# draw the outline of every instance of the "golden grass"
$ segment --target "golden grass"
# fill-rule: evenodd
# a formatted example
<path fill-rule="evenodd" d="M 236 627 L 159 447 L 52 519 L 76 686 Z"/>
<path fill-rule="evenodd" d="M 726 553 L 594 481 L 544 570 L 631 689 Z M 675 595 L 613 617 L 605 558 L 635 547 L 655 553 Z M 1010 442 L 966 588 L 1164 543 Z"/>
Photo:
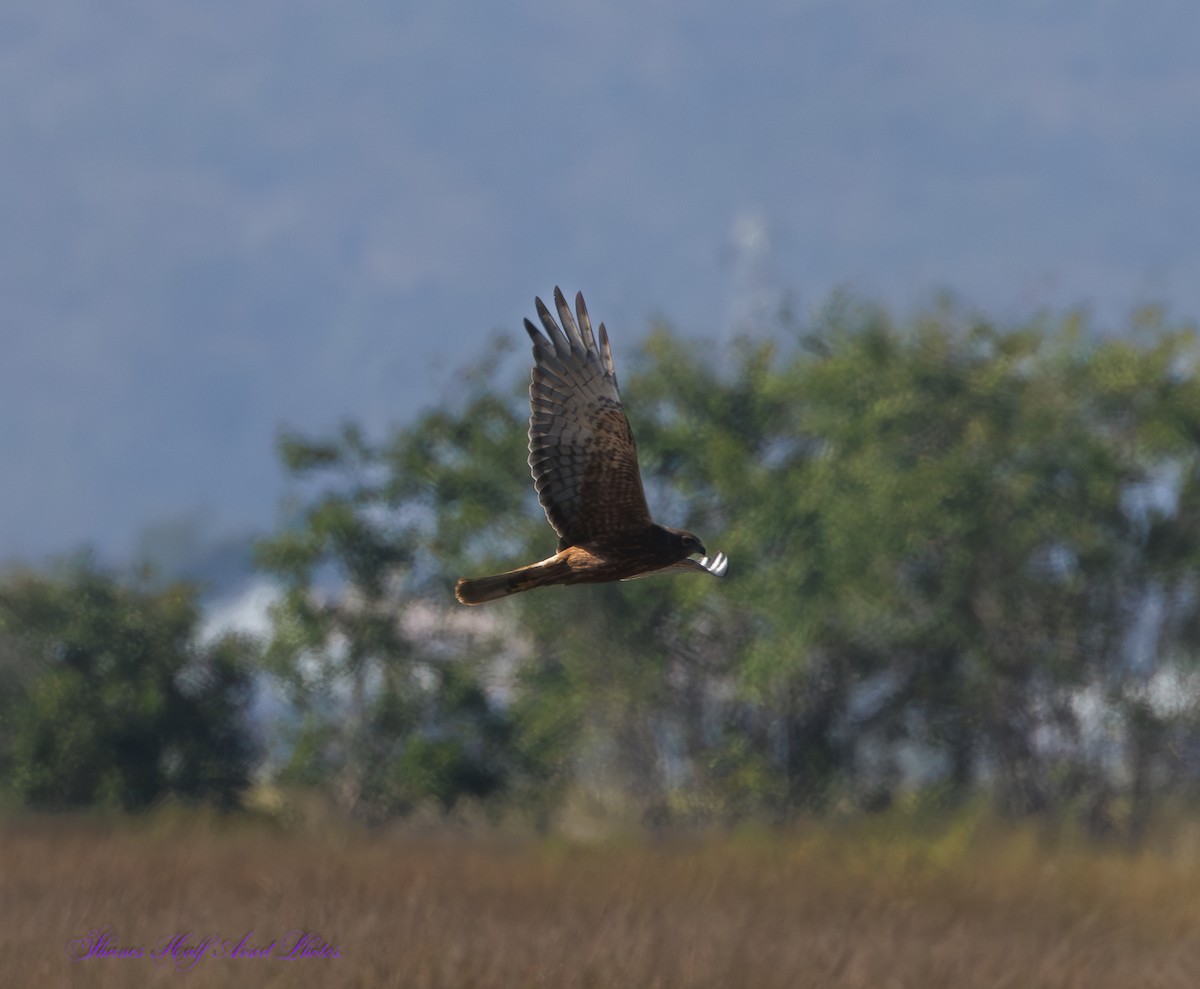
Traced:
<path fill-rule="evenodd" d="M 1200 985 L 1200 856 L 1185 848 L 1136 855 L 1063 843 L 1054 848 L 1029 831 L 1005 831 L 969 818 L 935 832 L 885 822 L 803 826 L 790 831 L 583 844 L 560 841 L 328 827 L 282 832 L 259 824 L 225 824 L 205 815 L 183 821 L 178 812 L 130 823 L 20 816 L 0 822 L 0 984 L 13 987 L 284 986 L 402 987 L 408 989 L 707 987 L 1081 987 L 1192 987 Z M 147 958 L 68 960 L 67 942 L 107 926 L 123 947 L 156 948 L 165 938 L 187 931 L 236 940 L 252 929 L 259 947 L 297 927 L 319 935 L 338 948 L 341 958 L 287 961 L 204 957 L 186 974 Z"/>

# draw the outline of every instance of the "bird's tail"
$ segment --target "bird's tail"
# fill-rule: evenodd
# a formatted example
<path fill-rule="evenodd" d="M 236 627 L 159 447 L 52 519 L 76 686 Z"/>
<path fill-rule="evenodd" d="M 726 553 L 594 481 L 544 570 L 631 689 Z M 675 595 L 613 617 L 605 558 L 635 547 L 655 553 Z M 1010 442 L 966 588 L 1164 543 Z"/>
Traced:
<path fill-rule="evenodd" d="M 563 582 L 562 578 L 569 570 L 569 566 L 556 556 L 544 561 L 501 574 L 479 578 L 462 578 L 457 581 L 455 594 L 458 601 L 466 605 L 477 605 L 547 584 Z"/>

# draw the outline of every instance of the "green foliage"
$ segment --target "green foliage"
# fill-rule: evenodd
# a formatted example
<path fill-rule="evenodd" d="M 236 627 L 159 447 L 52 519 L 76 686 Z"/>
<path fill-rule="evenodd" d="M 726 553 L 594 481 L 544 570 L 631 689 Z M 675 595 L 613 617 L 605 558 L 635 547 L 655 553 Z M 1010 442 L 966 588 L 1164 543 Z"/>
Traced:
<path fill-rule="evenodd" d="M 84 559 L 71 562 L 52 576 L 20 571 L 0 579 L 0 666 L 5 687 L 0 699 L 0 777 L 20 800 L 37 807 L 62 808 L 100 804 L 136 810 L 168 795 L 232 805 L 246 782 L 252 749 L 243 722 L 250 689 L 248 646 L 232 636 L 203 646 L 195 641 L 198 612 L 194 591 L 182 585 L 151 591 L 125 586 Z"/>
<path fill-rule="evenodd" d="M 523 427 L 507 403 L 491 393 L 475 394 L 462 418 L 438 411 L 375 447 L 350 424 L 329 440 L 308 440 L 287 434 L 280 442 L 281 457 L 297 479 L 323 484 L 279 532 L 256 546 L 260 565 L 279 579 L 286 592 L 274 615 L 274 632 L 266 652 L 266 667 L 286 686 L 303 717 L 283 779 L 294 782 L 325 781 L 344 807 L 374 818 L 404 812 L 430 801 L 450 809 L 460 798 L 487 798 L 505 789 L 513 761 L 507 717 L 485 688 L 480 672 L 499 647 L 486 633 L 446 631 L 444 617 L 428 610 L 427 601 L 442 601 L 449 588 L 445 562 L 481 552 L 473 537 L 488 516 L 488 506 L 499 504 L 519 514 L 522 490 L 510 473 L 495 469 L 500 461 L 518 459 Z"/>
<path fill-rule="evenodd" d="M 332 440 L 284 439 L 284 463 L 315 490 L 289 524 L 261 546 L 262 563 L 288 587 L 270 653 L 274 669 L 310 701 L 333 683 L 350 684 L 352 714 L 335 733 L 360 794 L 389 793 L 390 808 L 500 790 L 547 815 L 573 785 L 619 791 L 650 815 L 785 814 L 844 798 L 885 805 L 905 773 L 903 753 L 954 800 L 985 784 L 1014 813 L 1081 803 L 1094 813 L 1120 789 L 1144 809 L 1154 780 L 1180 779 L 1195 720 L 1190 706 L 1147 703 L 1155 678 L 1193 670 L 1200 612 L 1194 575 L 1200 546 L 1200 403 L 1194 334 L 1143 311 L 1125 338 L 1101 339 L 1076 314 L 1003 330 L 947 304 L 898 327 L 883 312 L 839 299 L 809 327 L 708 350 L 659 327 L 638 356 L 617 354 L 651 508 L 660 522 L 691 528 L 733 560 L 725 582 L 677 575 L 623 584 L 533 592 L 468 613 L 452 601 L 455 577 L 498 571 L 549 555 L 555 545 L 524 470 L 526 410 L 522 391 L 498 392 L 479 373 L 466 380 L 460 402 L 428 413 L 374 447 L 350 426 Z M 473 685 L 507 669 L 503 711 L 484 694 L 464 711 L 453 698 L 451 670 Z M 1087 739 L 1099 722 L 1109 725 L 1110 746 Z M 1089 726 L 1078 708 L 1085 693 L 1096 698 Z M 408 618 L 439 615 L 417 633 Z"/>

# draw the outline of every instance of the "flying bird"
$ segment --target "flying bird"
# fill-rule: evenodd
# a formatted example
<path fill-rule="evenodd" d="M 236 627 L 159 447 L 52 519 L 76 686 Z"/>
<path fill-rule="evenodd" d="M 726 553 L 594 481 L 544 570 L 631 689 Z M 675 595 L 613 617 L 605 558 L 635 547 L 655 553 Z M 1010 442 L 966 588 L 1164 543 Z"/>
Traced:
<path fill-rule="evenodd" d="M 533 343 L 534 363 L 530 388 L 529 464 L 541 505 L 558 536 L 558 552 L 545 560 L 494 576 L 458 580 L 454 593 L 461 604 L 476 605 L 534 588 L 560 584 L 593 583 L 633 579 L 665 572 L 696 571 L 724 577 L 729 561 L 720 552 L 710 561 L 700 540 L 689 531 L 659 525 L 651 519 L 639 471 L 634 436 L 622 407 L 607 331 L 601 322 L 598 347 L 582 295 L 577 293 L 575 317 L 557 286 L 553 293 L 561 328 L 539 297 L 534 301 L 545 335 L 528 319 L 523 323 Z"/>

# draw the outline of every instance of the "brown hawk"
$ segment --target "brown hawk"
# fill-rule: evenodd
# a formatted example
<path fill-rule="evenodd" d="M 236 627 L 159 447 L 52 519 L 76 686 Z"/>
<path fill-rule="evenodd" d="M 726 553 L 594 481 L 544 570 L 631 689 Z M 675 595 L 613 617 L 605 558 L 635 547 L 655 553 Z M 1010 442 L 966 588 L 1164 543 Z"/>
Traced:
<path fill-rule="evenodd" d="M 695 571 L 724 576 L 729 562 L 720 552 L 711 562 L 701 541 L 691 532 L 658 525 L 651 520 L 640 476 L 633 434 L 622 408 L 606 328 L 600 324 L 598 347 L 582 295 L 576 294 L 577 321 L 557 286 L 553 295 L 562 325 L 561 329 L 539 297 L 535 302 L 545 336 L 526 318 L 525 327 L 533 342 L 534 364 L 530 389 L 529 463 L 540 503 L 559 537 L 557 553 L 548 559 L 495 576 L 458 580 L 455 590 L 458 601 L 471 606 L 541 586 L 626 580 L 671 571 Z"/>

